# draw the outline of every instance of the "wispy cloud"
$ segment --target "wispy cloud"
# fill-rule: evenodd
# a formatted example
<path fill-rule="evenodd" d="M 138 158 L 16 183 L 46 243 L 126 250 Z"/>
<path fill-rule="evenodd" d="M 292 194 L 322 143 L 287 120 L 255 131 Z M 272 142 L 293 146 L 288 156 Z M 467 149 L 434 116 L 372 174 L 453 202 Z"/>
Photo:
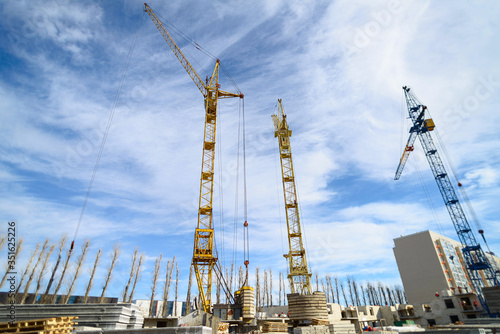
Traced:
<path fill-rule="evenodd" d="M 494 24 L 499 5 L 490 2 L 443 4 L 427 1 L 373 1 L 369 4 L 347 1 L 308 3 L 277 1 L 248 2 L 237 0 L 200 4 L 196 2 L 150 3 L 157 12 L 220 59 L 245 96 L 247 183 L 252 265 L 285 271 L 287 247 L 279 157 L 271 118 L 278 98 L 282 98 L 291 129 L 293 158 L 311 269 L 321 274 L 354 275 L 362 280 L 399 281 L 392 249 L 392 238 L 430 228 L 454 238 L 454 231 L 418 143 L 400 182 L 392 180 L 408 130 L 400 87 L 409 84 L 431 112 L 456 173 L 464 184 L 493 251 L 500 247 L 497 219 L 498 178 L 498 142 L 500 69 L 497 64 L 499 28 Z M 138 297 L 147 296 L 153 261 L 160 253 L 169 258 L 175 255 L 181 265 L 184 288 L 187 280 L 197 213 L 203 133 L 203 98 L 136 0 L 113 5 L 102 2 L 83 3 L 50 0 L 39 2 L 21 1 L 1 4 L 1 33 L 7 37 L 0 42 L 0 141 L 1 217 L 17 221 L 28 249 L 48 235 L 56 239 L 63 233 L 73 236 L 136 27 L 140 27 L 77 241 L 90 238 L 93 242 L 87 266 L 99 248 L 108 253 L 118 241 L 124 249 L 110 293 L 119 295 L 123 286 L 119 277 L 127 275 L 132 251 L 136 246 L 148 256 Z M 242 170 L 237 170 L 239 102 L 230 99 L 220 101 L 216 164 L 215 215 L 219 251 L 231 258 L 234 237 L 239 241 L 243 219 Z M 214 61 L 185 42 L 179 41 L 202 77 L 213 70 Z M 226 76 L 221 72 L 222 89 L 234 90 Z M 421 187 L 418 170 L 423 170 L 422 179 L 430 196 Z M 221 215 L 224 219 L 224 243 L 219 225 Z M 104 257 L 98 277 L 104 277 Z M 237 210 L 236 227 L 232 223 Z"/>

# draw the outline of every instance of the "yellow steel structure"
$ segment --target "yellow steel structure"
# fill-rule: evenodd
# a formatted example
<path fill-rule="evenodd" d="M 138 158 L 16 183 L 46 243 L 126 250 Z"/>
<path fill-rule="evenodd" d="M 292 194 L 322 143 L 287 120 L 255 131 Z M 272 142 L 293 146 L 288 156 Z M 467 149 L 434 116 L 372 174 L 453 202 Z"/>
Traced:
<path fill-rule="evenodd" d="M 148 14 L 174 53 L 198 88 L 204 96 L 205 106 L 205 121 L 200 190 L 198 217 L 197 227 L 195 231 L 193 257 L 192 262 L 197 280 L 201 304 L 205 312 L 210 312 L 211 304 L 212 272 L 217 261 L 217 258 L 214 253 L 214 233 L 212 223 L 212 210 L 214 175 L 214 163 L 217 111 L 217 103 L 218 99 L 236 97 L 243 98 L 242 94 L 236 94 L 220 90 L 220 84 L 218 83 L 219 71 L 219 60 L 217 59 L 211 78 L 205 83 L 193 68 L 162 23 L 152 9 L 145 2 L 145 10 Z"/>
<path fill-rule="evenodd" d="M 290 141 L 292 133 L 288 126 L 281 99 L 278 99 L 278 115 L 272 115 L 273 122 L 275 127 L 275 137 L 278 137 L 279 143 L 280 156 L 286 215 L 288 232 L 289 252 L 283 256 L 289 260 L 289 272 L 288 276 L 290 283 L 292 293 L 297 293 L 304 295 L 312 293 L 311 280 L 311 274 L 307 266 L 306 251 L 303 244 L 299 212 L 294 174 Z"/>

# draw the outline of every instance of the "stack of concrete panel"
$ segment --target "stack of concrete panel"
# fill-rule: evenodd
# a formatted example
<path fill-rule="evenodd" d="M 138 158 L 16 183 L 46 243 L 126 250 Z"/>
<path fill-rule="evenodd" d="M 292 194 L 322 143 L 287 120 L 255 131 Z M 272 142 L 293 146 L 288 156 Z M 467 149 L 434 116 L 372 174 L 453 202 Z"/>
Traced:
<path fill-rule="evenodd" d="M 326 297 L 324 292 L 315 292 L 311 295 L 289 294 L 287 295 L 289 316 L 290 320 L 302 320 L 321 319 L 328 320 L 328 313 L 326 301 Z"/>
<path fill-rule="evenodd" d="M 78 326 L 95 327 L 103 329 L 127 329 L 142 328 L 143 322 L 143 316 L 136 304 L 50 304 L 46 305 L 40 304 L 32 304 L 15 305 L 15 321 L 42 319 L 57 317 L 78 317 Z M 11 319 L 4 313 L 0 313 L 0 322 L 7 322 Z"/>
<path fill-rule="evenodd" d="M 309 326 L 295 327 L 294 330 L 294 334 L 330 334 L 330 331 L 328 326 L 322 325 L 316 325 L 314 326 Z"/>
<path fill-rule="evenodd" d="M 198 327 L 176 327 L 154 328 L 145 328 L 129 330 L 119 330 L 109 329 L 105 330 L 85 331 L 76 331 L 76 334 L 212 334 L 212 329 L 209 327 L 196 326 Z"/>
<path fill-rule="evenodd" d="M 346 321 L 341 321 L 343 322 L 335 322 L 329 325 L 329 328 L 330 334 L 356 334 L 355 325 L 351 323 Z"/>

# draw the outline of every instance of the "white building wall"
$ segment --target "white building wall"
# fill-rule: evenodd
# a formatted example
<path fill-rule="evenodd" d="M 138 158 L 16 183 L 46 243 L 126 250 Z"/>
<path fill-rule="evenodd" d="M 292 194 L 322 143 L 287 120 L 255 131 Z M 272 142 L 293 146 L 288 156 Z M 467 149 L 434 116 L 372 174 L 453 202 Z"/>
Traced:
<path fill-rule="evenodd" d="M 394 239 L 395 246 L 393 249 L 403 285 L 409 304 L 421 304 L 428 301 L 436 292 L 448 288 L 447 278 L 444 275 L 441 261 L 433 240 L 433 233 L 429 231 L 422 232 Z"/>
<path fill-rule="evenodd" d="M 163 301 L 154 301 L 154 306 L 153 308 L 154 314 L 152 315 L 149 314 L 150 306 L 151 305 L 150 300 L 135 300 L 134 303 L 139 306 L 144 317 L 160 317 L 161 315 L 163 305 Z M 184 314 L 182 314 L 184 302 L 180 302 L 168 301 L 168 310 L 171 312 L 168 312 L 167 317 L 180 317 Z"/>

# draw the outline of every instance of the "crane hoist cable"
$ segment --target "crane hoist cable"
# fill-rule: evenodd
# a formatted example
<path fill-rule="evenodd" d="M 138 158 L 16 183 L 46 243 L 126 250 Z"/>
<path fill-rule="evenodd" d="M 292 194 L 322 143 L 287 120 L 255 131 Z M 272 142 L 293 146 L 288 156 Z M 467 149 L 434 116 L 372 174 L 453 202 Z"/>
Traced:
<path fill-rule="evenodd" d="M 244 287 L 248 282 L 248 266 L 250 262 L 249 253 L 249 231 L 248 216 L 247 193 L 246 161 L 246 144 L 245 121 L 244 101 L 241 101 L 239 108 L 239 115 L 237 141 L 236 175 L 235 186 L 235 209 L 233 231 L 233 250 L 232 263 L 236 263 L 236 259 L 238 251 L 238 239 L 241 237 L 239 233 L 239 192 L 240 194 L 239 185 L 240 175 L 243 179 L 243 227 L 242 231 L 243 245 L 243 256 L 245 268 L 245 277 L 243 285 Z M 242 161 L 242 165 L 240 169 L 240 161 Z M 242 176 L 240 173 L 242 170 Z"/>
<path fill-rule="evenodd" d="M 250 244 L 249 235 L 248 212 L 247 195 L 247 185 L 246 162 L 246 139 L 245 118 L 245 114 L 244 99 L 241 102 L 242 107 L 241 108 L 242 137 L 243 145 L 242 144 L 243 153 L 243 182 L 244 188 L 243 192 L 244 202 L 244 221 L 243 228 L 244 250 L 244 263 L 246 270 L 245 279 L 243 284 L 244 286 L 248 284 L 248 268 L 250 261 L 250 253 L 249 248 Z"/>
<path fill-rule="evenodd" d="M 223 172 L 222 165 L 223 167 L 222 144 L 222 131 L 218 131 L 218 141 L 219 143 L 217 151 L 218 153 L 218 180 L 219 202 L 219 228 L 221 239 L 221 247 L 220 247 L 222 255 L 221 257 L 218 256 L 217 238 L 218 237 L 214 238 L 214 244 L 217 255 L 217 257 L 222 259 L 223 263 L 223 267 L 225 267 L 225 258 L 226 260 L 225 251 L 225 242 L 224 219 L 224 197 L 223 176 Z M 219 126 L 222 122 L 222 113 L 219 113 Z M 218 127 L 222 129 L 222 126 Z"/>
<path fill-rule="evenodd" d="M 434 205 L 433 201 L 431 197 L 430 192 L 425 183 L 424 178 L 420 169 L 418 165 L 418 162 L 413 159 L 411 161 L 416 172 L 425 195 L 426 195 L 427 200 L 432 212 L 439 231 L 441 234 L 445 234 L 444 233 L 441 222 L 437 213 L 436 207 Z"/>

